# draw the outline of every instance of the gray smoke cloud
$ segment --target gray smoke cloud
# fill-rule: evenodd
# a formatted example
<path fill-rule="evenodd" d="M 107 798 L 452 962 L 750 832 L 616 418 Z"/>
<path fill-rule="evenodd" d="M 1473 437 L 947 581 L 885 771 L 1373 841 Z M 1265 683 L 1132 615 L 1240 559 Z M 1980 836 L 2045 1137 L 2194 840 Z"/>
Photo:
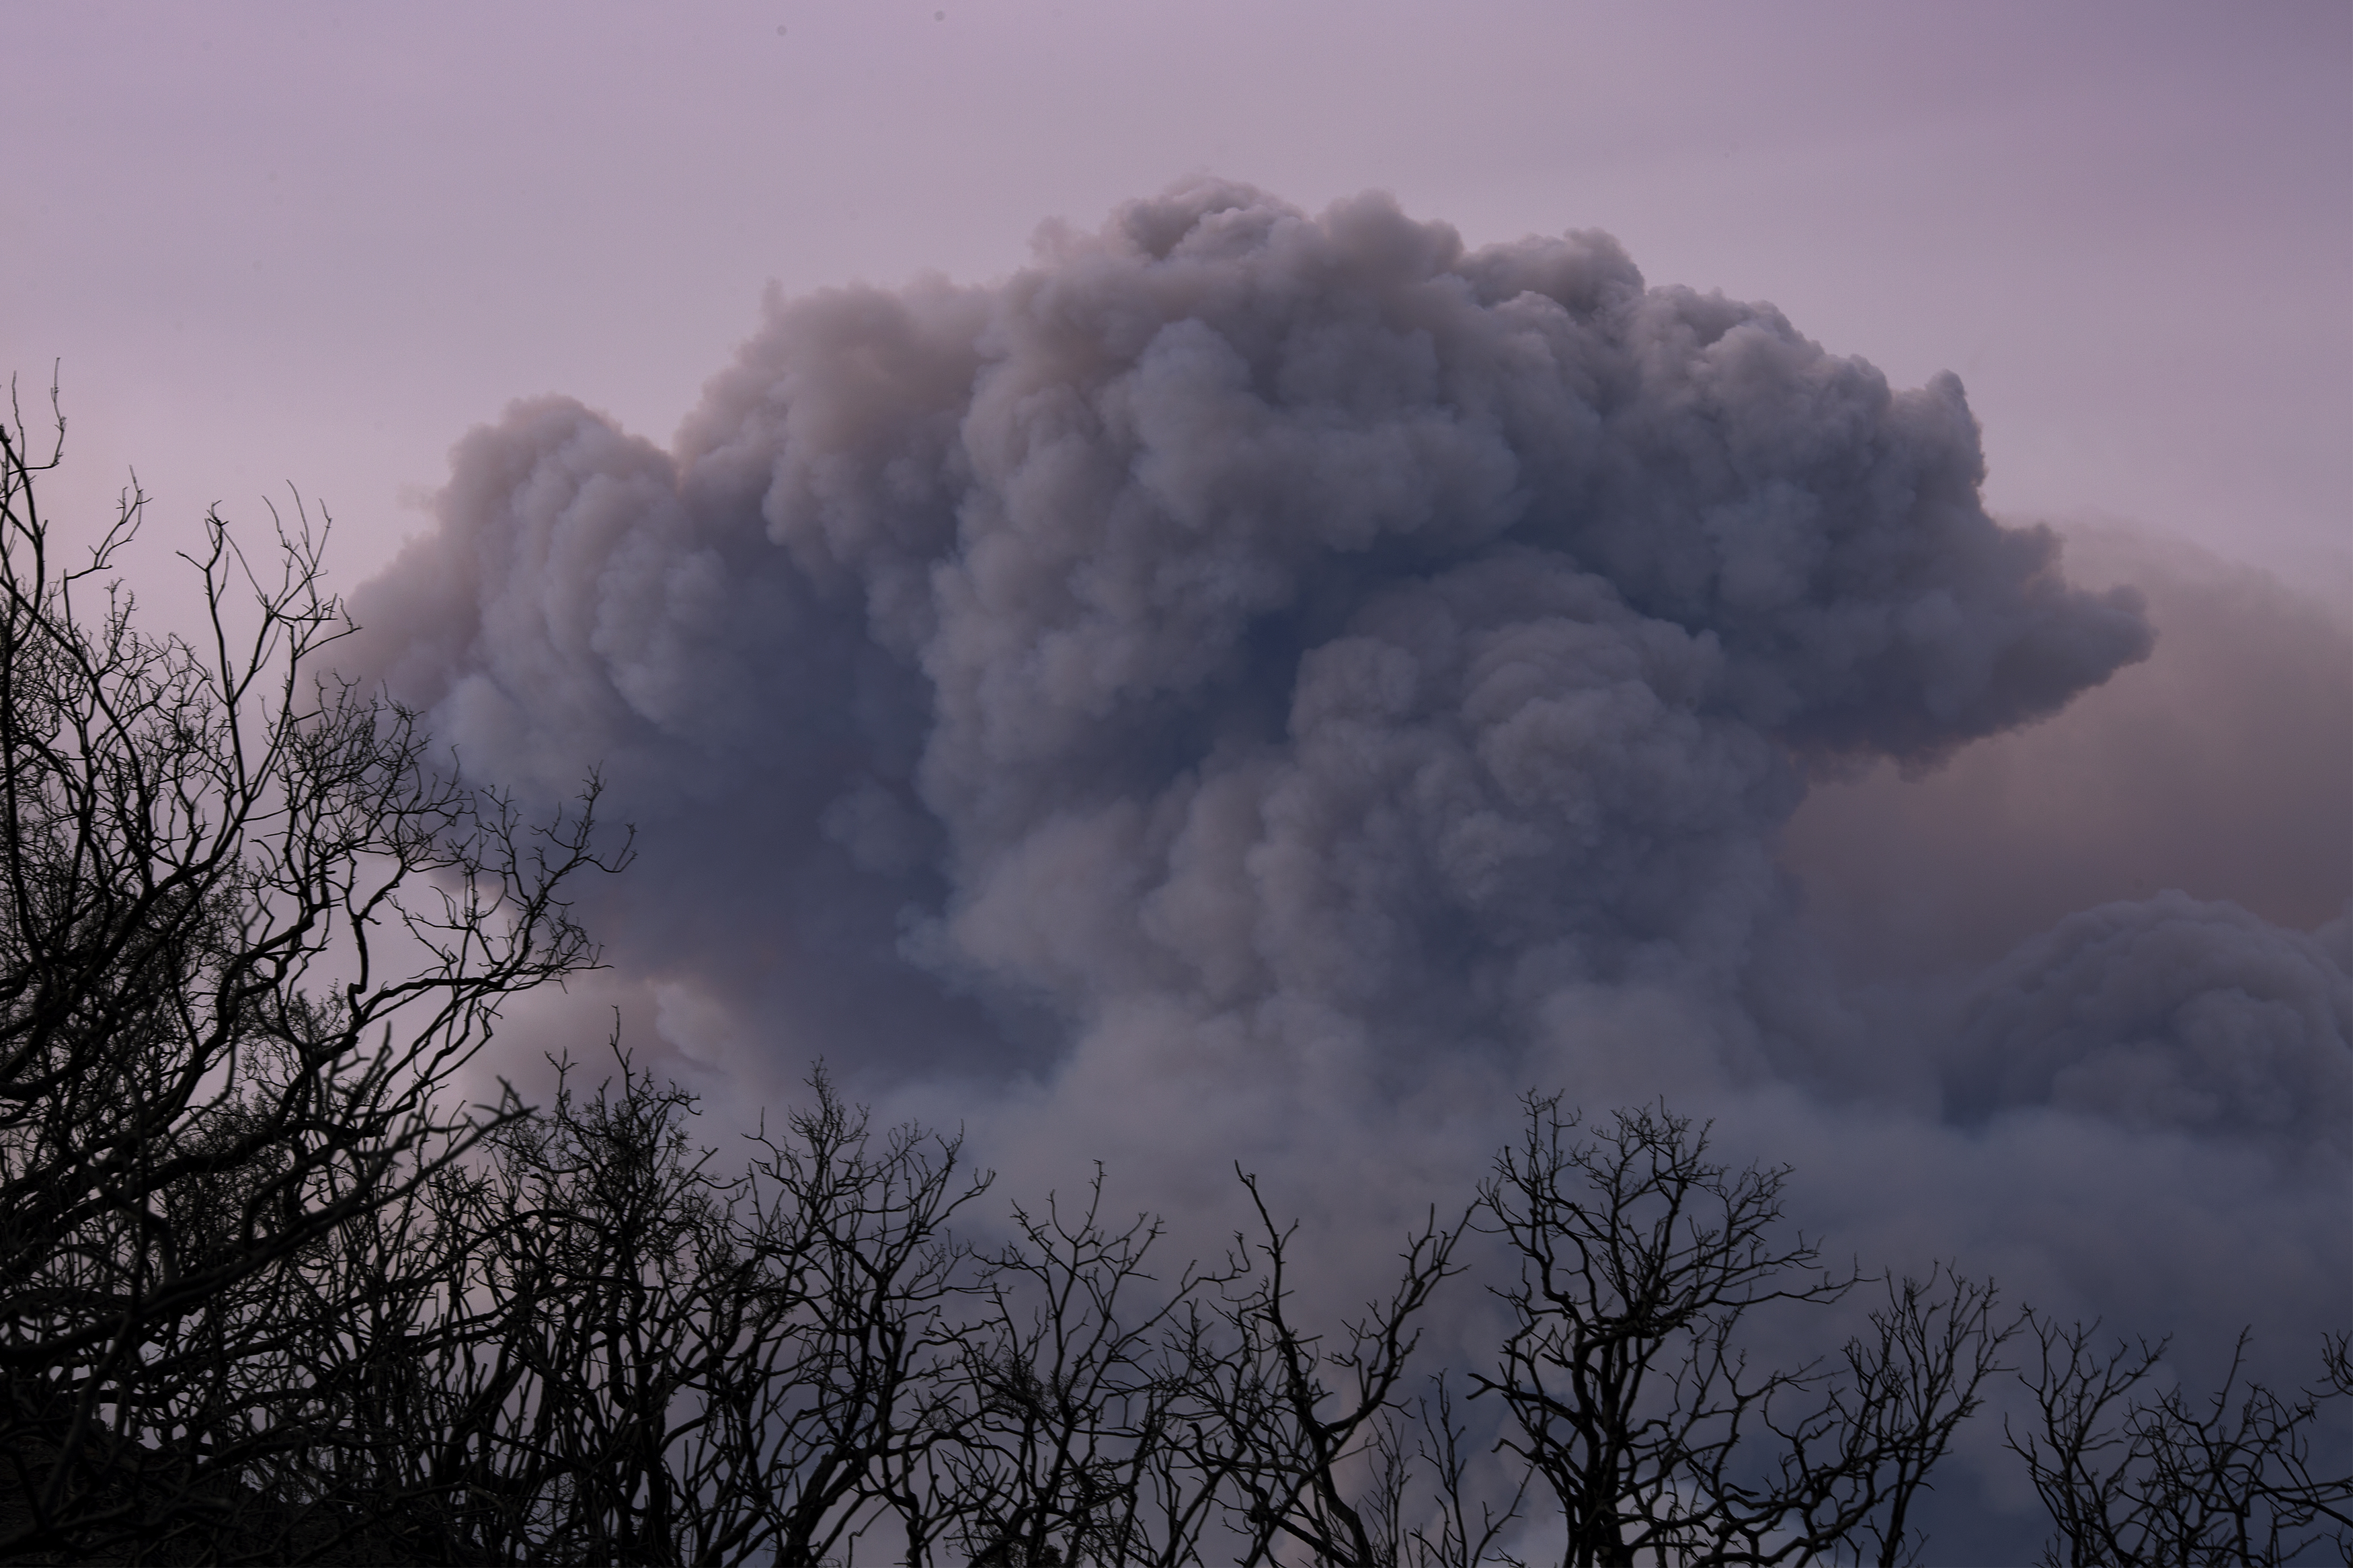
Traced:
<path fill-rule="evenodd" d="M 2150 619 L 2133 588 L 2070 585 L 2056 533 L 1989 519 L 1977 427 L 1955 377 L 1907 391 L 1803 338 L 1773 308 L 1646 283 L 1615 241 L 1595 231 L 1476 249 L 1372 195 L 1309 216 L 1248 188 L 1204 182 L 1124 207 L 1096 234 L 1049 228 L 1033 267 L 996 286 L 843 289 L 781 302 L 665 450 L 562 398 L 522 404 L 460 443 L 437 529 L 353 597 L 366 664 L 480 775 L 551 797 L 598 765 L 643 837 L 640 865 L 587 910 L 627 979 L 658 992 L 681 1047 L 730 1038 L 746 1093 L 770 1091 L 819 1053 L 889 1105 L 965 1123 L 1016 1177 L 1071 1183 L 1102 1156 L 1159 1206 L 1215 1208 L 1236 1158 L 1277 1167 L 1334 1238 L 1379 1233 L 1477 1170 L 1529 1082 L 1605 1104 L 1663 1093 L 1723 1119 L 1729 1145 L 1807 1167 L 1853 1236 L 1915 1259 L 1968 1248 L 2050 1301 L 2121 1311 L 2149 1287 L 2219 1321 L 2255 1309 L 2196 1295 L 2223 1253 L 2299 1300 L 2272 1319 L 2298 1333 L 2347 1314 L 2341 1260 L 2353 1026 L 2342 924 L 2315 935 L 2179 893 L 2070 913 L 1987 967 L 1877 993 L 1806 910 L 1785 831 L 1811 787 L 1883 769 L 1886 791 L 2053 713 L 2152 651 Z M 2183 1182 L 2244 1225 L 2245 1246 L 2163 1261 Z M 1834 867 L 1840 827 L 1815 816 L 1799 847 Z"/>
<path fill-rule="evenodd" d="M 1947 1103 L 1958 1118 L 1982 1118 L 2008 1106 L 2051 1105 L 2107 1116 L 2134 1127 L 2176 1127 L 2345 1147 L 2353 1138 L 2353 1098 L 2344 1068 L 2345 1042 L 2353 1036 L 2353 998 L 2342 919 L 2311 938 L 2280 931 L 2233 903 L 2199 901 L 2175 890 L 2143 902 L 2109 904 L 2067 917 L 2049 932 L 2024 942 L 1981 980 L 1967 1011 L 1948 1079 Z"/>

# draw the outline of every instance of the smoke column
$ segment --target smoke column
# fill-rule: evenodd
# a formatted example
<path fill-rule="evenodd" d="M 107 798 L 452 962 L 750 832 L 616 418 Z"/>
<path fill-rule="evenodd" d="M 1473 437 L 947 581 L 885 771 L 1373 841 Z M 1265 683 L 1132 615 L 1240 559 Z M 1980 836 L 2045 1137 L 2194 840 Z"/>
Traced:
<path fill-rule="evenodd" d="M 1269 1173 L 1328 1236 L 1378 1237 L 1477 1171 L 1531 1083 L 1600 1106 L 1661 1095 L 1716 1118 L 1728 1153 L 1789 1161 L 1839 1245 L 1904 1264 L 1952 1254 L 2052 1310 L 2210 1335 L 2254 1318 L 2301 1368 L 2314 1331 L 2348 1316 L 2346 1182 L 2353 1054 L 2345 921 L 2306 931 L 2181 891 L 2072 911 L 1962 974 L 1854 976 L 1785 865 L 1783 830 L 1820 780 L 1928 775 L 1973 743 L 2034 725 L 2152 653 L 2152 625 L 2135 591 L 2071 586 L 2055 534 L 1987 516 L 1977 426 L 1955 377 L 1907 391 L 1803 338 L 1774 309 L 1646 282 L 1614 241 L 1594 231 L 1477 249 L 1369 195 L 1311 217 L 1248 188 L 1203 182 L 1123 207 L 1098 234 L 1047 229 L 1033 267 L 994 287 L 851 288 L 781 302 L 665 450 L 562 398 L 522 403 L 459 444 L 438 527 L 353 598 L 365 664 L 480 775 L 551 799 L 601 765 L 645 852 L 586 912 L 674 1046 L 727 1051 L 744 1094 L 776 1094 L 820 1054 L 861 1093 L 972 1131 L 1018 1178 L 1077 1183 L 1096 1157 L 1156 1206 L 1215 1208 L 1238 1158 Z M 1840 826 L 1815 818 L 1810 859 L 1834 864 Z"/>

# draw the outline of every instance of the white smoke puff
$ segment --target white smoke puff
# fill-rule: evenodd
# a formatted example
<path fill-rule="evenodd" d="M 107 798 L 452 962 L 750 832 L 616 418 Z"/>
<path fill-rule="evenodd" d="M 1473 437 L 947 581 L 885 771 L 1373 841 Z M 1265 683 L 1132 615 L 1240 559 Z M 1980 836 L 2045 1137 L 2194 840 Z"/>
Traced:
<path fill-rule="evenodd" d="M 2353 977 L 2322 938 L 2280 930 L 2231 903 L 2201 901 L 2171 891 L 2147 901 L 2110 904 L 2073 915 L 2021 946 L 1984 977 L 1965 1017 L 1947 1079 L 1955 1110 L 1975 1120 L 2011 1107 L 2045 1105 L 2104 1116 L 2137 1129 L 2172 1129 L 2275 1140 L 2298 1147 L 2325 1142 L 2343 1151 L 2353 1144 Z"/>

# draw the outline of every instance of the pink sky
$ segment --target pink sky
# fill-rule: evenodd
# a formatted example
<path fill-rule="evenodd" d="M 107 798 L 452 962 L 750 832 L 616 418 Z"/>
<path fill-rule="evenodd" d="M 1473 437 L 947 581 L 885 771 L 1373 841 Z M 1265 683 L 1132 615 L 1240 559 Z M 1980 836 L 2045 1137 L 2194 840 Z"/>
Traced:
<path fill-rule="evenodd" d="M 2135 520 L 2281 571 L 2341 602 L 2353 571 L 2353 11 L 2340 4 L 2069 5 L 1166 4 L 1164 0 L 781 0 L 689 5 L 15 5 L 8 18 L 11 85 L 0 100 L 0 363 L 37 381 L 62 360 L 75 464 L 55 497 L 100 510 L 132 465 L 172 522 L 218 499 L 238 515 L 294 484 L 337 516 L 339 579 L 353 584 L 419 526 L 454 438 L 517 395 L 562 389 L 663 438 L 757 321 L 761 292 L 937 271 L 979 280 L 1019 266 L 1040 219 L 1092 227 L 1113 205 L 1198 170 L 1250 180 L 1306 208 L 1375 185 L 1476 241 L 1596 226 L 1621 237 L 1649 278 L 1773 301 L 1828 348 L 1873 359 L 1900 385 L 1957 369 L 1983 423 L 1997 512 Z"/>

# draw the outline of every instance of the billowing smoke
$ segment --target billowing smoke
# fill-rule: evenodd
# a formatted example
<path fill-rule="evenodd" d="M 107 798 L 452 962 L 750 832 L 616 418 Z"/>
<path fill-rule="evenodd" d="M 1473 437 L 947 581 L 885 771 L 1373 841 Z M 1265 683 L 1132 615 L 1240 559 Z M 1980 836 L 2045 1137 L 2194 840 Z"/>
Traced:
<path fill-rule="evenodd" d="M 1965 1250 L 2061 1310 L 2256 1316 L 2212 1291 L 2215 1262 L 2312 1299 L 2280 1320 L 2296 1332 L 2346 1315 L 2344 1169 L 2353 1070 L 2344 927 L 2312 937 L 2183 893 L 2088 910 L 1907 1007 L 1848 974 L 1805 921 L 1780 836 L 1814 779 L 1931 771 L 1968 745 L 2044 720 L 2153 647 L 2141 599 L 2069 585 L 2053 532 L 1999 526 L 1981 507 L 1978 431 L 1954 377 L 1910 391 L 1803 338 L 1773 309 L 1645 282 L 1615 242 L 1595 232 L 1476 249 L 1370 195 L 1310 217 L 1246 188 L 1203 183 L 1123 208 L 1098 235 L 1049 230 L 1035 266 L 992 288 L 849 289 L 770 307 L 769 319 L 665 451 L 562 399 L 522 404 L 460 444 L 438 529 L 354 598 L 373 667 L 479 774 L 551 797 L 598 765 L 642 836 L 640 866 L 588 910 L 624 976 L 658 991 L 681 1047 L 736 1041 L 733 1070 L 765 1093 L 823 1054 L 863 1092 L 973 1126 L 996 1161 L 1067 1183 L 1102 1156 L 1165 1205 L 1209 1201 L 1238 1158 L 1286 1164 L 1298 1205 L 1343 1225 L 1410 1212 L 1479 1165 L 1530 1082 L 1605 1104 L 1665 1093 L 1725 1118 L 1729 1141 L 1834 1183 L 1855 1244 Z M 2167 1262 L 2184 1182 L 2243 1237 Z"/>
<path fill-rule="evenodd" d="M 1982 980 L 1954 1053 L 1948 1104 L 1955 1116 L 1979 1119 L 2007 1106 L 2052 1105 L 2105 1115 L 2137 1127 L 2173 1127 L 2282 1138 L 2295 1145 L 2353 1142 L 2353 1097 L 2348 1096 L 2344 1043 L 2353 1036 L 2353 995 L 2348 995 L 2343 920 L 2315 939 L 2280 931 L 2241 908 L 2168 892 L 2144 902 L 2110 904 L 2067 917 L 2050 932 L 2022 944 Z"/>

